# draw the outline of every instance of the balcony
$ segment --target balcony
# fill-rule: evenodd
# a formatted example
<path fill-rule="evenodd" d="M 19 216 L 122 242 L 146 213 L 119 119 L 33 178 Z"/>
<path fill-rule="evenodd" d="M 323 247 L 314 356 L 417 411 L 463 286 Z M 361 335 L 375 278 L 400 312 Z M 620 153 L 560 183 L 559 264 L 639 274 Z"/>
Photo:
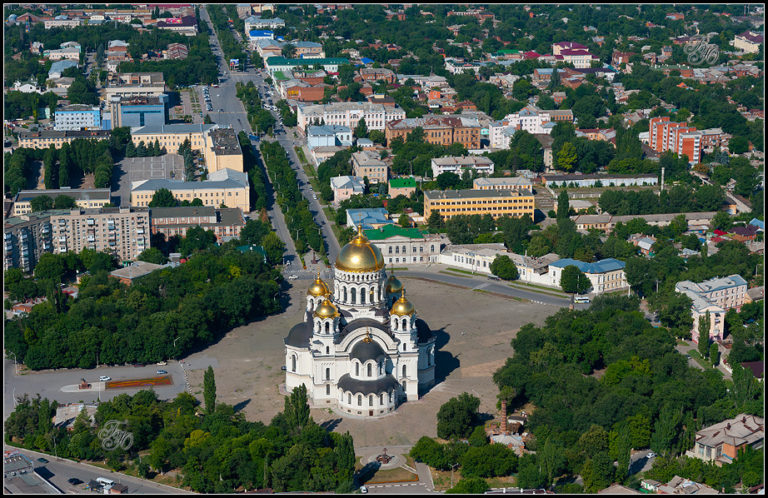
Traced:
<path fill-rule="evenodd" d="M 66 237 L 64 236 L 60 236 L 58 239 L 60 243 L 65 243 L 66 241 Z"/>
<path fill-rule="evenodd" d="M 12 234 L 10 232 L 6 232 L 4 235 L 4 239 L 7 241 L 11 240 L 12 238 Z"/>
<path fill-rule="evenodd" d="M 143 227 L 139 228 L 137 230 L 138 235 L 139 234 L 144 234 L 145 232 Z"/>
<path fill-rule="evenodd" d="M 87 221 L 87 225 L 91 226 L 95 224 L 95 220 L 92 218 L 88 218 Z"/>

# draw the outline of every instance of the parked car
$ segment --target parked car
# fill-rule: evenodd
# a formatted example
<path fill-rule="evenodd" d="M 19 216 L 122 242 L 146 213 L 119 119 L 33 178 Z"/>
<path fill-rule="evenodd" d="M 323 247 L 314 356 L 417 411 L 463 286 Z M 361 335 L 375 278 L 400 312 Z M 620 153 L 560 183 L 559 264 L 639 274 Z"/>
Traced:
<path fill-rule="evenodd" d="M 73 485 L 77 485 L 83 483 L 83 481 L 77 478 L 71 478 L 66 481 Z"/>
<path fill-rule="evenodd" d="M 100 376 L 99 379 L 99 381 L 105 382 L 113 380 L 108 376 Z"/>
<path fill-rule="evenodd" d="M 164 370 L 160 369 L 156 371 L 157 376 L 158 375 L 164 375 L 168 373 L 166 370 Z"/>
<path fill-rule="evenodd" d="M 282 371 L 286 371 L 287 369 L 287 367 L 283 365 L 282 367 L 281 365 L 281 369 Z"/>
<path fill-rule="evenodd" d="M 167 362 L 163 361 L 157 363 L 158 366 L 163 366 L 167 365 Z"/>
<path fill-rule="evenodd" d="M 41 457 L 36 460 L 39 462 L 45 464 L 49 463 L 50 462 L 46 459 Z"/>

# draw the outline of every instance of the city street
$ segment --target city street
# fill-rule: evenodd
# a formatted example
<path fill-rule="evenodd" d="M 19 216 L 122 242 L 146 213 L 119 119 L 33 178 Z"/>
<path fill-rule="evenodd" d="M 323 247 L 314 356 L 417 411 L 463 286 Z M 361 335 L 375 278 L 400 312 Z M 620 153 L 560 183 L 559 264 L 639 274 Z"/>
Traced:
<path fill-rule="evenodd" d="M 130 476 L 120 473 L 102 469 L 91 465 L 79 463 L 65 459 L 55 458 L 46 454 L 24 449 L 18 451 L 35 462 L 35 470 L 66 494 L 80 494 L 87 493 L 85 486 L 88 482 L 99 477 L 105 477 L 117 483 L 127 485 L 127 494 L 192 494 L 192 493 L 165 485 Z M 73 485 L 69 484 L 67 480 L 73 477 L 82 480 L 83 484 Z M 38 457 L 43 457 L 50 461 L 46 465 L 36 461 Z M 17 448 L 4 445 L 4 450 L 12 450 Z"/>

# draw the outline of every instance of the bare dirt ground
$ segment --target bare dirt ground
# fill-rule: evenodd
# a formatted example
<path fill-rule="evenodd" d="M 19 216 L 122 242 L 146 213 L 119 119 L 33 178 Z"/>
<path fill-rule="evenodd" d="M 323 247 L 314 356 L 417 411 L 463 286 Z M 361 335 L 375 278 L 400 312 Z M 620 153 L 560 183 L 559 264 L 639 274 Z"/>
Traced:
<path fill-rule="evenodd" d="M 492 375 L 512 353 L 510 341 L 522 325 L 531 322 L 539 324 L 559 309 L 553 306 L 507 300 L 483 293 L 402 277 L 419 316 L 425 320 L 436 333 L 438 347 L 436 356 L 438 384 L 418 400 L 402 404 L 395 413 L 376 420 L 367 420 L 344 417 L 326 408 L 312 408 L 312 417 L 339 432 L 350 431 L 357 447 L 381 445 L 412 445 L 423 435 L 436 436 L 436 414 L 442 404 L 465 391 L 481 398 L 480 411 L 495 415 L 497 388 L 492 381 Z M 291 302 L 284 313 L 233 330 L 216 344 L 186 359 L 196 369 L 190 370 L 189 380 L 193 394 L 202 400 L 203 364 L 213 363 L 217 388 L 217 400 L 242 408 L 248 420 L 258 420 L 268 424 L 272 417 L 283 409 L 284 399 L 277 388 L 285 380 L 281 367 L 284 363 L 284 338 L 290 328 L 302 318 L 306 282 L 300 282 L 288 292 Z"/>

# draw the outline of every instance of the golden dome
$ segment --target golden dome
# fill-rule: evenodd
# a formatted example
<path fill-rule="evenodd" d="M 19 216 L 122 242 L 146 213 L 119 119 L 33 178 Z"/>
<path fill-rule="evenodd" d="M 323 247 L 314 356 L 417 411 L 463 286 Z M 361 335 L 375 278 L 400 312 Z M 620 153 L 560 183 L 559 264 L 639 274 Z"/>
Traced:
<path fill-rule="evenodd" d="M 338 270 L 359 273 L 381 270 L 384 266 L 384 259 L 379 249 L 374 245 L 372 245 L 362 232 L 362 228 L 358 226 L 358 233 L 352 240 L 341 249 L 335 265 Z"/>
<path fill-rule="evenodd" d="M 314 311 L 314 316 L 322 319 L 338 317 L 339 315 L 338 311 L 334 304 L 326 298 Z"/>
<path fill-rule="evenodd" d="M 403 289 L 402 295 L 394 304 L 390 312 L 391 314 L 400 316 L 411 315 L 415 312 L 415 308 L 411 302 L 405 297 L 405 289 Z"/>
<path fill-rule="evenodd" d="M 330 290 L 327 285 L 324 281 L 320 279 L 319 271 L 316 279 L 308 289 L 307 294 L 316 297 L 327 296 L 331 295 Z"/>
<path fill-rule="evenodd" d="M 403 286 L 399 279 L 398 279 L 392 274 L 387 281 L 386 286 L 386 292 L 392 294 L 390 293 L 395 293 L 400 292 L 403 288 Z"/>

